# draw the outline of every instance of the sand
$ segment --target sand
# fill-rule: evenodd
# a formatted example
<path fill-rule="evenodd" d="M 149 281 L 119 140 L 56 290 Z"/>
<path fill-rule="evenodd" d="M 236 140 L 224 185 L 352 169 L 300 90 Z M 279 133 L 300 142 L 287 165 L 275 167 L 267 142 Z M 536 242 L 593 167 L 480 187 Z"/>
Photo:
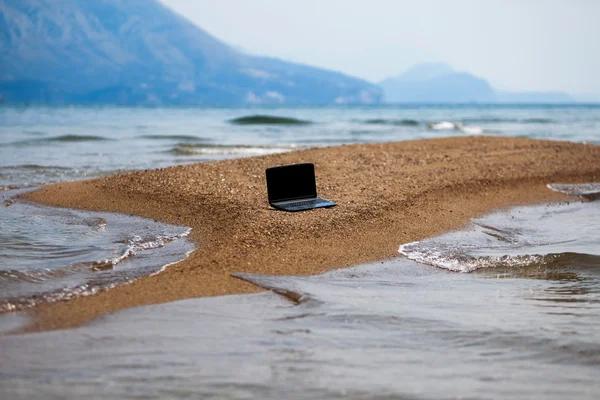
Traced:
<path fill-rule="evenodd" d="M 198 246 L 190 257 L 158 274 L 94 295 L 35 307 L 29 312 L 35 317 L 27 332 L 76 327 L 104 314 L 131 307 L 197 297 L 256 292 L 259 288 L 230 276 L 236 272 L 295 275 L 317 274 L 329 270 L 398 256 L 398 245 L 460 228 L 471 218 L 498 208 L 531 203 L 566 200 L 566 196 L 547 190 L 546 183 L 568 183 L 596 182 L 600 180 L 600 147 L 586 144 L 497 137 L 460 137 L 452 138 L 320 148 L 266 156 L 220 161 L 129 173 L 92 180 L 51 185 L 26 195 L 27 199 L 49 205 L 132 214 L 193 228 L 191 238 Z M 267 201 L 264 171 L 268 166 L 312 161 L 316 167 L 318 195 L 336 202 L 338 207 L 287 214 L 270 208 Z"/>

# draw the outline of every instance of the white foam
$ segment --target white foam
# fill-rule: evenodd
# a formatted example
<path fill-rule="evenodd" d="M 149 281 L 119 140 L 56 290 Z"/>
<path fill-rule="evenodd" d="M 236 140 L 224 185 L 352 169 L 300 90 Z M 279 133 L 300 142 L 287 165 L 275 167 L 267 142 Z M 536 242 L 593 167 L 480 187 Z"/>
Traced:
<path fill-rule="evenodd" d="M 478 134 L 482 134 L 484 131 L 482 127 L 476 126 L 466 126 L 459 122 L 441 121 L 441 122 L 429 124 L 428 127 L 433 130 L 457 130 L 467 134 L 477 135 Z"/>
<path fill-rule="evenodd" d="M 461 131 L 465 133 L 475 135 L 482 134 L 484 131 L 481 127 L 477 126 L 462 126 L 458 129 Z"/>
<path fill-rule="evenodd" d="M 599 203 L 595 202 L 567 203 L 519 207 L 506 211 L 493 213 L 476 220 L 464 229 L 447 233 L 440 236 L 401 245 L 397 251 L 409 259 L 421 263 L 457 272 L 471 272 L 479 269 L 493 267 L 524 267 L 535 264 L 542 265 L 550 264 L 556 261 L 556 257 L 567 254 L 589 255 L 594 256 L 599 255 L 598 242 L 600 236 Z"/>
<path fill-rule="evenodd" d="M 441 121 L 443 122 L 433 123 L 428 125 L 429 128 L 435 130 L 452 130 L 457 129 L 457 123 L 453 122 L 445 121 Z"/>

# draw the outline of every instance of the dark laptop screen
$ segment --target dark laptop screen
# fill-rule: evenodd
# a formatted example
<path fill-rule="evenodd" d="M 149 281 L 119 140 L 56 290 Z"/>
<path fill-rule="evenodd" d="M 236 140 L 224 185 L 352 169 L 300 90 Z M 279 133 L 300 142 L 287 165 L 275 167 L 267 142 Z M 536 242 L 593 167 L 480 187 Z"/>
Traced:
<path fill-rule="evenodd" d="M 267 185 L 269 202 L 283 201 L 303 198 L 316 197 L 316 186 L 314 169 L 314 165 L 310 163 L 290 165 L 268 168 L 266 172 Z"/>

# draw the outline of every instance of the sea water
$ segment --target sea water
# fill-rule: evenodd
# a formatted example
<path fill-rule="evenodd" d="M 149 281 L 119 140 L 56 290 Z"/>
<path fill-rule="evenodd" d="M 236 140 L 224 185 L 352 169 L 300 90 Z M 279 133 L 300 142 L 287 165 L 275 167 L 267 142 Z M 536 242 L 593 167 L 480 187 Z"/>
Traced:
<path fill-rule="evenodd" d="M 484 134 L 599 143 L 600 105 L 546 106 L 399 106 L 276 108 L 138 108 L 116 107 L 16 107 L 0 106 L 0 187 L 28 185 L 92 177 L 120 171 L 144 169 L 233 157 L 241 157 L 293 150 L 299 148 L 357 143 L 393 141 L 463 135 Z M 272 118 L 243 120 L 238 118 L 257 116 L 290 117 L 286 122 Z"/>
<path fill-rule="evenodd" d="M 308 399 L 447 399 L 466 398 L 489 399 L 597 399 L 600 391 L 600 202 L 577 202 L 517 208 L 475 219 L 467 228 L 419 242 L 401 245 L 398 258 L 309 277 L 277 276 L 241 274 L 237 277 L 271 290 L 263 293 L 188 300 L 125 310 L 100 318 L 80 328 L 63 331 L 0 337 L 0 393 L 5 398 L 99 398 Z"/>
<path fill-rule="evenodd" d="M 563 208 L 520 209 L 475 221 L 470 229 L 420 243 L 397 244 L 406 257 L 309 278 L 240 276 L 281 293 L 295 292 L 302 301 L 299 305 L 272 293 L 194 300 L 124 311 L 70 331 L 0 337 L 0 392 L 3 398 L 93 397 L 319 398 L 445 398 L 567 397 L 594 398 L 598 396 L 598 219 L 598 204 L 575 202 Z M 51 182 L 90 178 L 125 171 L 342 144 L 485 134 L 600 143 L 600 106 L 409 106 L 219 109 L 189 108 L 53 107 L 0 107 L 0 295 L 2 310 L 22 309 L 39 302 L 55 301 L 96 292 L 156 272 L 185 256 L 194 246 L 185 239 L 190 230 L 129 216 L 42 207 L 13 199 L 16 193 Z M 9 332 L 27 322 L 21 313 L 0 317 L 0 332 Z"/>

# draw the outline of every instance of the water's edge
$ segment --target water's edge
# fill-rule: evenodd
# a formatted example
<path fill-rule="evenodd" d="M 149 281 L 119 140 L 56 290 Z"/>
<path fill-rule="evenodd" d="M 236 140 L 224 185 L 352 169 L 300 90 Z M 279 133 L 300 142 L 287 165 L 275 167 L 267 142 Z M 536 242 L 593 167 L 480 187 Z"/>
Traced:
<path fill-rule="evenodd" d="M 112 212 L 92 211 L 53 206 L 29 200 L 24 194 L 35 191 L 40 187 L 5 190 L 0 192 L 1 219 L 7 229 L 2 238 L 5 242 L 5 250 L 0 261 L 9 268 L 0 270 L 0 334 L 15 330 L 13 321 L 35 317 L 36 308 L 41 306 L 107 291 L 115 287 L 134 282 L 141 278 L 158 275 L 169 267 L 186 260 L 198 245 L 190 239 L 191 228 L 173 225 L 139 216 Z M 23 225 L 23 220 L 32 220 L 29 234 L 23 237 L 22 233 L 28 229 L 19 226 L 15 234 L 11 229 L 17 224 Z M 24 330 L 20 322 L 17 331 Z M 36 242 L 22 242 L 34 238 Z M 13 318 L 14 314 L 22 317 Z"/>
<path fill-rule="evenodd" d="M 35 322 L 28 319 L 27 317 L 27 323 L 23 323 L 23 318 L 14 318 L 14 322 L 20 319 L 21 323 L 15 328 L 11 328 L 7 331 L 3 326 L 4 322 L 0 322 L 0 334 L 13 333 L 25 333 L 30 331 L 29 327 Z M 158 270 L 146 275 L 147 276 L 153 276 L 160 273 L 170 266 L 183 261 L 188 258 L 193 249 L 186 253 L 183 258 L 173 261 L 161 266 Z M 566 190 L 570 191 L 571 198 L 576 199 L 577 193 L 577 186 L 585 187 L 589 189 L 590 184 L 582 185 L 561 185 L 562 191 Z M 521 206 L 531 206 L 537 204 L 553 205 L 562 203 L 562 201 L 548 203 L 540 201 L 538 202 L 526 202 L 519 204 L 514 204 L 508 208 L 513 208 Z M 237 274 L 233 274 L 232 277 L 245 280 L 251 283 L 256 284 L 251 277 L 251 275 Z M 28 309 L 26 314 L 35 319 L 35 310 L 38 305 L 35 305 Z M 466 223 L 453 229 L 449 230 L 446 234 L 465 228 L 471 222 Z M 506 208 L 501 208 L 488 210 L 485 214 L 490 214 L 496 212 L 506 211 Z M 294 298 L 294 293 L 280 293 L 294 301 L 302 300 Z M 51 209 L 54 207 L 43 204 L 30 202 L 29 199 L 25 201 L 38 206 Z M 85 325 L 105 315 L 104 314 L 84 323 Z M 272 288 L 261 285 L 256 285 L 267 290 L 272 290 Z M 102 292 L 109 290 L 118 285 L 113 286 L 104 288 Z M 389 259 L 383 259 L 378 261 L 374 261 L 374 263 L 387 261 Z M 134 282 L 133 281 L 123 282 L 119 285 Z M 11 313 L 14 315 L 22 315 L 22 313 Z M 16 324 L 11 321 L 9 325 L 7 320 L 9 326 Z M 90 295 L 95 293 L 88 293 L 82 295 Z M 357 265 L 354 265 L 346 268 L 352 268 Z M 232 296 L 240 293 L 231 293 Z M 74 209 L 63 208 L 67 210 L 72 210 Z M 549 185 L 549 189 L 554 189 Z M 65 299 L 64 301 L 68 301 L 71 299 Z M 136 280 L 143 277 L 139 276 Z M 3 319 L 1 313 L 0 319 Z M 443 236 L 443 234 L 435 236 Z M 132 308 L 138 307 L 134 305 Z M 475 217 L 474 215 L 470 220 Z"/>

